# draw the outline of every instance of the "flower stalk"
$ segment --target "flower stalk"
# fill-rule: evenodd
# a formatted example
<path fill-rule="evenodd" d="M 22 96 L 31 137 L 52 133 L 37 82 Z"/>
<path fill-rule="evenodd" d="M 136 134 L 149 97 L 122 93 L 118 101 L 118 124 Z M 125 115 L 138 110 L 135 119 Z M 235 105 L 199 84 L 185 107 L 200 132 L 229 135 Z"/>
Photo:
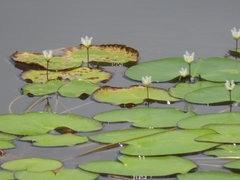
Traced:
<path fill-rule="evenodd" d="M 186 63 L 187 62 L 189 66 L 189 74 L 188 72 L 189 76 L 189 83 L 191 83 L 191 65 L 193 61 L 194 63 L 194 51 L 190 56 L 190 54 L 187 50 L 183 56 Z"/>
<path fill-rule="evenodd" d="M 87 51 L 87 66 L 89 69 L 89 49 L 91 45 L 91 40 L 92 42 L 93 37 L 90 37 L 90 39 L 87 35 L 85 38 L 81 38 L 81 42 L 85 47 Z"/>
<path fill-rule="evenodd" d="M 234 26 L 233 30 L 231 30 L 233 38 L 236 40 L 236 53 L 238 49 L 238 40 L 240 37 L 240 28 L 238 32 Z"/>
<path fill-rule="evenodd" d="M 48 50 L 50 51 L 48 52 L 45 50 L 43 51 L 42 52 L 47 63 L 47 68 L 46 66 L 47 70 L 46 77 L 47 81 L 49 80 L 48 73 L 49 75 L 48 71 L 49 72 L 48 68 L 49 70 L 49 63 L 52 57 L 52 50 Z"/>
<path fill-rule="evenodd" d="M 228 92 L 229 90 L 229 94 L 230 108 L 230 113 L 231 111 L 231 110 L 232 105 L 231 107 L 232 97 L 231 93 L 235 86 L 234 80 L 228 81 L 227 79 L 225 85 L 225 86 L 227 90 Z"/>
<path fill-rule="evenodd" d="M 147 100 L 149 100 L 149 88 L 150 84 L 152 83 L 151 76 L 145 76 L 147 77 L 142 77 L 142 82 L 145 87 L 146 87 L 147 95 Z M 149 101 L 148 102 L 148 108 L 149 106 Z"/>

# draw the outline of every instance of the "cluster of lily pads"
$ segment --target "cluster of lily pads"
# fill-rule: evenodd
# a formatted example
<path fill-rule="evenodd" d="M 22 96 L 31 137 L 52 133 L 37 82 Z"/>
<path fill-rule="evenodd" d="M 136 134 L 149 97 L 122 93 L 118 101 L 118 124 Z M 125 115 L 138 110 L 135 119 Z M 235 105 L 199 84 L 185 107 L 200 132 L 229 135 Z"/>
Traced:
<path fill-rule="evenodd" d="M 0 115 L 0 151 L 4 158 L 7 154 L 7 150 L 15 147 L 13 140 L 26 141 L 34 146 L 45 147 L 74 146 L 91 141 L 101 143 L 100 147 L 84 153 L 71 156 L 73 158 L 108 148 L 121 147 L 121 155 L 115 160 L 96 161 L 84 163 L 79 163 L 77 169 L 62 169 L 62 162 L 53 159 L 31 158 L 24 158 L 5 162 L 1 165 L 0 178 L 5 179 L 66 179 L 70 177 L 74 179 L 95 179 L 104 174 L 130 177 L 134 179 L 144 179 L 172 175 L 177 175 L 178 180 L 199 179 L 240 179 L 240 175 L 230 172 L 219 172 L 215 171 L 203 172 L 194 172 L 199 165 L 183 156 L 187 154 L 202 152 L 206 155 L 224 158 L 238 159 L 240 155 L 240 112 L 234 112 L 197 115 L 193 112 L 183 112 L 177 109 L 169 107 L 165 108 L 158 108 L 150 107 L 150 102 L 155 101 L 168 104 L 184 100 L 189 103 L 204 104 L 215 104 L 240 102 L 239 85 L 234 83 L 240 82 L 240 61 L 228 58 L 218 57 L 203 59 L 194 62 L 194 53 L 187 52 L 183 57 L 175 57 L 155 60 L 137 64 L 139 52 L 128 46 L 115 44 L 97 45 L 91 45 L 92 38 L 82 38 L 82 44 L 78 46 L 43 51 L 43 53 L 25 52 L 16 52 L 11 57 L 16 64 L 29 68 L 19 76 L 29 83 L 22 87 L 22 94 L 34 96 L 41 96 L 55 94 L 66 97 L 77 98 L 87 93 L 94 101 L 120 105 L 136 105 L 148 101 L 148 107 L 136 107 L 129 109 L 120 109 L 99 113 L 90 118 L 72 114 L 60 114 L 49 112 L 34 112 L 22 114 L 8 114 Z M 133 85 L 129 87 L 121 87 L 101 86 L 100 82 L 109 80 L 113 75 L 104 70 L 104 66 L 113 64 L 132 65 L 125 71 L 125 76 L 132 80 L 142 82 L 144 85 Z M 115 123 L 118 122 L 131 122 L 133 128 L 129 129 L 101 132 L 103 123 Z M 236 41 L 236 49 L 230 50 L 230 54 L 239 56 L 240 50 L 237 46 L 237 42 L 240 36 L 235 27 L 232 31 L 233 37 Z M 240 168 L 240 159 L 223 164 L 224 168 L 232 170 Z M 167 82 L 174 83 L 173 87 L 166 89 L 154 87 L 155 83 Z M 88 136 L 79 136 L 83 132 L 95 132 Z M 83 62 L 87 62 L 86 68 Z"/>

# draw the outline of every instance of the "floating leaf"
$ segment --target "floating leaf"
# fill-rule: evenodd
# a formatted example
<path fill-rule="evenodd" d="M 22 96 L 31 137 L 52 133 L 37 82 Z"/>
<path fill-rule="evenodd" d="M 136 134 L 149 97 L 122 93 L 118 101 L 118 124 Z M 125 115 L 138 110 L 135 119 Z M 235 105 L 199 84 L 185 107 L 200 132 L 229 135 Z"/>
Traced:
<path fill-rule="evenodd" d="M 44 171 L 53 170 L 60 168 L 62 165 L 62 163 L 56 160 L 51 159 L 33 158 L 23 158 L 25 159 L 20 159 L 9 161 L 6 162 L 1 165 L 2 168 L 8 170 L 15 171 L 24 170 L 36 172 L 40 172 Z"/>
<path fill-rule="evenodd" d="M 19 179 L 25 179 L 44 180 L 67 180 L 65 179 L 77 180 L 81 179 L 88 180 L 92 180 L 96 179 L 99 175 L 94 173 L 87 172 L 79 169 L 60 169 L 56 174 L 53 172 L 52 171 L 38 172 L 20 171 L 15 173 L 16 178 Z"/>
<path fill-rule="evenodd" d="M 79 80 L 75 79 L 67 83 L 58 90 L 60 91 L 58 91 L 62 96 L 76 98 L 76 97 L 80 97 L 82 94 L 86 94 L 91 95 L 94 91 L 100 87 L 99 85 L 95 84 L 92 83 L 84 80 Z"/>
<path fill-rule="evenodd" d="M 195 139 L 198 141 L 210 142 L 223 143 L 240 143 L 240 134 L 239 127 L 240 129 L 240 124 L 207 124 L 209 125 L 205 125 L 201 128 L 211 129 L 215 131 L 215 133 L 211 133 L 203 135 Z"/>
<path fill-rule="evenodd" d="M 108 64 L 116 63 L 118 64 L 137 63 L 139 54 L 138 51 L 130 47 L 124 45 L 114 44 L 108 44 L 104 45 L 92 45 L 89 49 L 89 61 L 92 62 Z M 73 69 L 77 68 L 81 66 L 82 62 L 87 60 L 87 53 L 86 49 L 83 45 L 79 45 L 81 46 L 61 48 L 53 50 L 53 56 L 49 63 L 49 70 L 62 70 Z M 11 57 L 14 62 L 25 65 L 34 66 L 40 67 L 46 69 L 47 64 L 44 58 L 42 53 L 26 52 L 15 52 Z"/>
<path fill-rule="evenodd" d="M 190 93 L 189 93 L 185 96 L 185 100 L 192 103 L 203 104 L 209 104 L 220 103 L 229 102 L 230 100 L 229 95 L 229 91 L 227 91 L 225 86 L 223 85 L 218 85 L 220 86 L 216 86 L 199 89 Z M 240 86 L 236 85 L 232 91 L 231 92 L 232 101 L 240 102 L 240 94 L 238 93 L 240 90 Z"/>
<path fill-rule="evenodd" d="M 13 148 L 16 146 L 10 142 L 8 142 L 16 138 L 17 137 L 12 135 L 0 133 L 0 149 L 6 149 Z"/>
<path fill-rule="evenodd" d="M 205 114 L 192 117 L 187 118 L 179 121 L 177 125 L 178 125 L 178 127 L 185 129 L 198 129 L 207 124 L 240 124 L 240 112 L 230 112 L 232 113 L 227 112 L 229 113 L 213 114 Z"/>
<path fill-rule="evenodd" d="M 28 84 L 22 87 L 23 93 L 23 94 L 38 96 L 50 94 L 57 92 L 61 93 L 59 94 L 66 97 L 77 98 L 84 94 L 88 94 L 89 95 L 97 89 L 99 88 L 99 85 L 91 83 L 91 82 L 83 80 L 78 80 L 76 79 L 68 82 L 64 82 L 57 80 L 53 80 L 49 81 L 45 84 Z"/>
<path fill-rule="evenodd" d="M 178 71 L 182 68 L 188 68 L 188 64 L 186 63 L 182 57 L 177 57 L 175 58 L 168 58 L 150 61 L 138 64 L 129 68 L 125 73 L 126 76 L 131 79 L 138 81 L 142 81 L 142 77 L 147 75 L 152 77 L 152 81 L 157 82 L 164 82 L 172 80 L 180 75 Z M 158 73 L 160 72 L 165 72 L 163 73 Z"/>
<path fill-rule="evenodd" d="M 124 130 L 119 130 L 104 132 L 99 133 L 89 136 L 90 139 L 94 141 L 96 141 L 102 143 L 109 143 L 124 142 L 127 140 L 128 140 L 140 137 L 147 136 L 153 134 L 160 133 L 168 130 L 158 129 L 126 129 Z"/>
<path fill-rule="evenodd" d="M 220 85 L 223 87 L 225 87 L 223 83 L 218 83 L 203 81 L 199 81 L 193 84 L 183 83 L 181 83 L 177 84 L 176 86 L 169 89 L 168 91 L 171 96 L 178 98 L 184 98 L 185 95 L 191 92 L 195 92 L 193 91 L 207 87 L 210 87 Z"/>
<path fill-rule="evenodd" d="M 184 174 L 185 173 L 194 168 L 196 168 L 196 165 L 191 161 L 190 160 L 179 157 L 174 156 L 156 157 L 150 157 L 142 158 L 127 156 L 121 156 L 117 159 L 122 162 L 110 161 L 95 161 L 87 163 L 80 164 L 78 165 L 81 169 L 92 172 L 107 174 L 112 174 L 126 176 L 165 176 L 180 173 Z"/>
<path fill-rule="evenodd" d="M 124 104 L 138 104 L 142 103 L 147 96 L 147 92 L 145 86 L 140 86 L 134 85 L 127 88 L 122 88 L 116 87 L 104 86 L 98 89 L 93 93 L 93 97 L 96 101 L 109 103 L 117 105 Z M 179 101 L 179 99 L 173 97 L 168 94 L 165 89 L 155 88 L 152 87 L 148 89 L 149 91 L 149 99 L 158 101 L 171 102 Z"/>
<path fill-rule="evenodd" d="M 35 112 L 33 113 L 29 113 L 21 115 L 15 114 L 11 114 L 1 115 L 0 118 L 0 131 L 12 134 L 25 135 L 35 135 L 44 134 L 51 130 L 52 130 L 59 127 L 66 127 L 78 132 L 85 132 L 94 131 L 102 129 L 102 127 L 101 123 L 91 119 L 77 115 L 71 114 L 67 114 L 63 115 L 51 113 L 41 113 Z M 9 124 L 14 124 L 14 126 L 9 126 Z"/>
<path fill-rule="evenodd" d="M 31 141 L 35 142 L 32 144 L 35 146 L 73 146 L 76 144 L 78 144 L 83 143 L 88 141 L 88 139 L 87 137 L 83 137 L 71 134 L 56 135 L 50 134 L 44 134 L 40 135 L 32 136 L 28 136 L 21 138 L 20 139 L 20 140 L 25 141 Z"/>
<path fill-rule="evenodd" d="M 235 144 L 234 145 L 232 144 L 226 144 L 216 147 L 219 149 L 207 151 L 204 152 L 205 155 L 212 155 L 220 157 L 233 158 L 239 158 L 240 156 L 240 146 Z"/>
<path fill-rule="evenodd" d="M 99 69 L 81 68 L 76 68 L 76 69 L 65 71 L 48 71 L 48 75 L 49 79 L 69 79 L 67 80 L 79 79 L 86 80 L 93 83 L 97 83 L 103 81 L 109 80 L 110 79 L 112 75 L 109 73 Z M 35 82 L 41 82 L 43 83 L 47 81 L 46 76 L 47 71 L 45 70 L 27 70 L 29 71 L 24 71 L 24 72 L 20 74 L 20 77 L 28 82 L 28 81 Z"/>
<path fill-rule="evenodd" d="M 150 108 L 140 108 L 126 109 L 114 110 L 98 114 L 93 117 L 95 119 L 102 122 L 133 122 L 132 126 L 139 127 L 143 127 L 148 128 L 152 127 L 155 128 L 172 127 L 176 126 L 177 122 L 182 119 L 193 116 L 195 116 L 195 114 L 191 112 L 187 113 L 184 113 L 177 109 L 173 108 L 154 108 L 148 107 Z M 158 115 L 161 114 L 161 116 Z"/>
<path fill-rule="evenodd" d="M 236 52 L 236 49 L 236 48 L 229 50 L 230 55 L 236 57 L 240 57 L 240 49 L 239 47 Z"/>
<path fill-rule="evenodd" d="M 140 155 L 147 156 L 167 155 L 176 154 L 183 154 L 197 152 L 202 151 L 216 146 L 219 144 L 213 143 L 196 142 L 194 139 L 202 135 L 207 134 L 214 132 L 214 131 L 206 129 L 200 129 L 198 130 L 179 130 L 169 131 L 150 136 L 130 141 L 127 142 L 128 146 L 121 150 L 121 153 L 128 155 L 132 155 L 136 156 Z"/>
<path fill-rule="evenodd" d="M 236 161 L 232 161 L 227 163 L 222 166 L 226 167 L 224 168 L 235 169 L 239 170 L 240 168 L 240 160 L 234 160 Z"/>
<path fill-rule="evenodd" d="M 220 82 L 224 82 L 228 79 L 229 80 L 234 80 L 235 82 L 239 82 L 240 80 L 240 70 L 239 61 L 236 61 L 232 59 L 216 57 L 211 57 L 213 58 L 201 59 L 199 60 L 194 64 L 192 72 L 192 75 L 198 77 L 200 74 L 201 78 L 202 78 L 209 81 Z M 214 71 L 213 71 L 212 67 L 214 67 Z"/>
<path fill-rule="evenodd" d="M 29 95 L 34 96 L 32 95 L 38 96 L 50 94 L 55 93 L 57 92 L 59 88 L 65 84 L 67 83 L 59 80 L 51 80 L 49 81 L 45 84 L 29 84 L 25 85 L 22 87 L 22 91 L 24 95 Z"/>
<path fill-rule="evenodd" d="M 15 179 L 13 173 L 8 171 L 2 170 L 1 169 L 0 174 L 1 180 L 14 180 Z"/>
<path fill-rule="evenodd" d="M 178 180 L 227 180 L 240 180 L 240 175 L 238 174 L 227 172 L 210 171 L 205 171 L 207 172 L 198 172 L 190 173 L 179 175 L 177 175 Z"/>

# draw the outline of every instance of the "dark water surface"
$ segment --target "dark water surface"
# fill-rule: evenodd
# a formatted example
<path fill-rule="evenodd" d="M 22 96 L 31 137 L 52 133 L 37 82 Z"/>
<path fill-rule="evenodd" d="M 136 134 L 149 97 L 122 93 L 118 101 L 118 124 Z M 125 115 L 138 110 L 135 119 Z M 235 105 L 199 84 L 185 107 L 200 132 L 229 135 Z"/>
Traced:
<path fill-rule="evenodd" d="M 0 90 L 1 96 L 0 113 L 5 114 L 10 112 L 21 113 L 37 98 L 21 97 L 20 88 L 27 83 L 18 78 L 21 71 L 14 66 L 9 56 L 16 51 L 27 51 L 40 52 L 46 49 L 53 49 L 80 44 L 81 37 L 89 36 L 93 38 L 93 44 L 103 44 L 112 43 L 125 44 L 138 50 L 140 54 L 139 63 L 167 57 L 181 57 L 186 51 L 195 52 L 195 59 L 216 56 L 224 56 L 235 44 L 230 31 L 233 27 L 240 28 L 239 0 L 203 0 L 199 1 L 183 0 L 98 0 L 57 0 L 44 0 L 40 1 L 34 0 L 0 0 L 0 71 L 1 83 Z M 89 143 L 72 147 L 54 148 L 40 148 L 32 147 L 26 142 L 14 141 L 18 148 L 11 150 L 6 150 L 7 152 L 20 157 L 38 157 L 53 158 L 61 160 L 65 159 L 69 156 L 80 153 L 98 146 L 97 144 Z M 120 107 L 102 103 L 95 102 L 90 98 L 84 101 L 77 99 L 60 98 L 60 102 L 64 105 L 58 104 L 57 113 L 65 113 L 69 112 L 82 115 L 90 118 L 97 113 L 114 109 L 120 109 Z M 64 167 L 75 168 L 77 164 L 94 160 L 107 159 L 116 159 L 120 148 L 105 152 L 100 152 L 69 160 L 64 161 Z M 124 77 L 125 67 L 106 67 L 114 76 L 106 85 L 127 87 L 134 84 L 140 84 Z M 198 170 L 219 170 L 226 171 L 220 167 L 226 161 L 210 159 L 201 155 L 186 156 L 201 165 Z M 229 111 L 227 106 L 206 106 L 194 105 L 194 109 L 197 114 L 224 111 Z M 130 127 L 129 123 L 121 123 L 117 124 L 104 124 L 104 131 Z M 175 107 L 183 111 L 185 103 L 181 102 L 170 105 L 153 103 L 152 107 Z M 163 88 L 173 87 L 172 83 L 153 84 Z M 33 110 L 42 111 L 44 107 L 44 103 Z M 239 105 L 233 106 L 233 111 L 239 111 Z M 52 97 L 51 102 L 54 106 L 56 100 Z M 98 179 L 112 179 L 106 177 L 102 177 Z M 19 97 L 15 102 L 11 104 L 14 99 Z M 174 178 L 161 178 L 165 179 L 176 179 Z"/>

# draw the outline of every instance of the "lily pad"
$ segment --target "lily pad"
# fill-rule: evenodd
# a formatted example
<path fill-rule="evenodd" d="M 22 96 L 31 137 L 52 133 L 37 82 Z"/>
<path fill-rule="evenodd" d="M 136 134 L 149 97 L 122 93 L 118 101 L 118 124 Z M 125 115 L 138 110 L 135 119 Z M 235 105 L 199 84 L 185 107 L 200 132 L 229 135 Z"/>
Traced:
<path fill-rule="evenodd" d="M 0 134 L 0 149 L 6 149 L 13 148 L 16 146 L 10 142 L 8 142 L 16 138 L 17 137 L 12 135 L 1 133 Z"/>
<path fill-rule="evenodd" d="M 179 175 L 177 176 L 178 180 L 227 180 L 240 180 L 240 175 L 235 173 L 225 172 L 211 171 L 208 171 L 204 172 L 198 172 L 190 173 Z"/>
<path fill-rule="evenodd" d="M 99 133 L 89 136 L 89 139 L 102 143 L 111 143 L 124 142 L 127 140 L 128 140 L 140 137 L 147 136 L 154 134 L 164 132 L 168 130 L 160 129 L 126 129 L 124 130 L 119 130 L 104 132 Z"/>
<path fill-rule="evenodd" d="M 41 172 L 51 170 L 55 170 L 61 167 L 62 165 L 62 163 L 56 160 L 51 159 L 33 158 L 23 158 L 25 159 L 20 159 L 4 162 L 1 166 L 2 168 L 7 170 L 14 171 L 25 170 L 35 172 Z"/>
<path fill-rule="evenodd" d="M 124 64 L 129 63 L 137 63 L 139 54 L 138 51 L 130 47 L 124 45 L 114 44 L 107 44 L 105 45 L 92 45 L 89 49 L 89 62 L 93 62 L 109 64 L 116 63 Z M 81 46 L 61 48 L 53 50 L 53 56 L 50 60 L 48 70 L 65 70 L 78 68 L 82 63 L 83 61 L 87 61 L 87 53 L 86 49 L 83 45 L 79 45 Z M 42 53 L 26 52 L 15 52 L 10 58 L 16 63 L 32 66 L 36 66 L 45 69 L 47 68 L 47 64 L 44 58 Z"/>
<path fill-rule="evenodd" d="M 234 160 L 236 161 L 232 161 L 227 163 L 222 166 L 226 167 L 224 168 L 235 169 L 239 170 L 240 168 L 240 160 Z"/>
<path fill-rule="evenodd" d="M 25 94 L 33 96 L 40 96 L 54 93 L 59 92 L 59 94 L 66 97 L 77 98 L 84 94 L 88 94 L 89 95 L 101 86 L 91 83 L 91 82 L 83 80 L 79 80 L 75 79 L 73 80 L 68 82 L 64 82 L 57 80 L 53 80 L 49 81 L 45 84 L 28 84 L 22 87 L 23 94 Z"/>
<path fill-rule="evenodd" d="M 195 139 L 198 141 L 210 142 L 223 143 L 240 143 L 240 134 L 239 127 L 240 129 L 240 124 L 207 124 L 209 125 L 205 125 L 201 128 L 211 129 L 215 131 L 215 133 L 211 133 L 203 135 Z"/>
<path fill-rule="evenodd" d="M 194 64 L 192 72 L 192 75 L 198 77 L 200 74 L 201 78 L 202 78 L 209 81 L 220 82 L 224 82 L 228 79 L 229 80 L 233 80 L 236 82 L 240 82 L 240 68 L 239 64 L 240 62 L 232 59 L 227 58 L 215 57 L 211 57 L 213 58 L 201 59 L 199 60 Z M 214 67 L 214 71 L 213 69 L 212 67 Z"/>
<path fill-rule="evenodd" d="M 32 136 L 28 136 L 21 138 L 20 139 L 20 140 L 25 141 L 31 141 L 35 142 L 32 144 L 35 146 L 41 146 L 45 147 L 54 146 L 73 146 L 77 144 L 83 143 L 88 141 L 88 138 L 86 137 L 79 136 L 71 134 L 56 135 L 50 134 L 44 134 L 40 135 Z"/>
<path fill-rule="evenodd" d="M 110 79 L 112 75 L 109 73 L 99 69 L 85 68 L 87 67 L 83 68 L 77 68 L 72 70 L 64 71 L 48 71 L 48 75 L 49 79 L 69 79 L 67 80 L 79 79 L 86 80 L 93 83 L 97 83 L 103 81 L 109 80 Z M 20 77 L 28 82 L 33 82 L 37 83 L 41 82 L 43 83 L 47 81 L 46 76 L 47 71 L 45 70 L 27 70 L 29 71 L 24 71 L 24 72 L 20 74 Z"/>
<path fill-rule="evenodd" d="M 207 129 L 199 129 L 195 130 L 177 130 L 169 131 L 150 136 L 130 141 L 129 141 L 125 143 L 130 144 L 120 151 L 122 154 L 138 156 L 138 155 L 149 156 L 165 155 L 178 154 L 182 154 L 198 152 L 209 149 L 218 145 L 220 144 L 215 143 L 196 142 L 194 139 L 202 135 L 207 134 L 214 132 L 214 131 Z"/>
<path fill-rule="evenodd" d="M 128 88 L 112 87 L 108 86 L 104 86 L 98 89 L 93 93 L 93 97 L 96 101 L 109 103 L 117 105 L 126 104 L 138 104 L 142 103 L 146 98 L 147 100 L 147 89 L 143 86 L 133 85 Z M 169 95 L 166 90 L 163 89 L 150 87 L 148 90 L 149 90 L 149 99 L 157 101 L 170 102 L 175 102 L 180 100 Z"/>
<path fill-rule="evenodd" d="M 14 180 L 15 178 L 12 172 L 7 171 L 3 170 L 1 170 L 0 173 L 1 180 Z"/>
<path fill-rule="evenodd" d="M 185 95 L 191 92 L 194 92 L 195 90 L 202 89 L 202 88 L 215 86 L 222 85 L 220 86 L 225 87 L 223 83 L 217 83 L 205 81 L 199 81 L 193 84 L 183 83 L 181 83 L 177 84 L 176 86 L 169 89 L 168 91 L 170 95 L 177 98 L 181 98 L 183 99 Z"/>
<path fill-rule="evenodd" d="M 1 115 L 0 118 L 0 131 L 12 134 L 23 135 L 35 135 L 44 134 L 51 130 L 52 130 L 59 127 L 66 127 L 78 132 L 87 132 L 94 131 L 102 129 L 102 125 L 98 122 L 92 119 L 91 119 L 77 115 L 71 114 L 67 114 L 63 115 L 51 113 L 41 113 L 36 112 L 32 113 L 29 113 L 21 115 L 17 114 L 11 114 Z M 9 124 L 14 124 L 14 126 L 9 126 Z"/>
<path fill-rule="evenodd" d="M 87 163 L 80 164 L 78 165 L 81 169 L 92 172 L 106 174 L 112 174 L 126 176 L 165 176 L 179 173 L 183 174 L 188 172 L 189 171 L 194 168 L 196 168 L 196 165 L 191 161 L 190 160 L 179 157 L 174 156 L 156 157 L 150 157 L 142 158 L 127 156 L 121 156 L 117 159 L 121 162 L 113 161 L 95 161 Z"/>
<path fill-rule="evenodd" d="M 186 93 L 185 100 L 192 103 L 203 104 L 212 104 L 228 102 L 230 101 L 229 95 L 229 91 L 227 91 L 225 86 L 224 85 L 220 85 L 218 86 L 208 87 L 200 89 L 197 90 L 187 94 Z M 240 90 L 240 86 L 236 85 L 232 91 L 231 92 L 232 101 L 240 102 L 240 94 L 238 93 Z"/>
<path fill-rule="evenodd" d="M 240 156 L 240 145 L 232 144 L 223 144 L 225 145 L 218 146 L 216 150 L 205 151 L 204 154 L 207 155 L 211 155 L 224 158 L 224 157 L 229 158 L 239 158 Z"/>
<path fill-rule="evenodd" d="M 166 82 L 174 79 L 180 75 L 178 71 L 182 68 L 188 68 L 188 64 L 186 63 L 182 57 L 175 57 L 171 58 L 168 58 L 150 61 L 142 63 L 140 63 L 127 69 L 127 70 L 124 75 L 133 80 L 140 81 L 142 81 L 142 77 L 145 76 L 150 76 L 152 77 L 152 81 L 157 82 Z M 158 73 L 160 72 L 165 72 L 163 73 Z"/>
<path fill-rule="evenodd" d="M 15 176 L 17 179 L 26 180 L 32 179 L 37 180 L 67 180 L 65 179 L 77 180 L 81 179 L 88 180 L 92 180 L 96 179 L 99 175 L 94 173 L 87 172 L 79 169 L 60 169 L 56 174 L 53 172 L 52 171 L 38 172 L 20 171 L 15 173 Z"/>
<path fill-rule="evenodd" d="M 154 108 L 148 107 L 150 108 L 140 108 L 126 109 L 114 110 L 106 112 L 101 113 L 94 116 L 93 119 L 95 119 L 102 122 L 133 122 L 133 126 L 137 127 L 148 128 L 155 128 L 172 127 L 176 126 L 177 122 L 182 119 L 196 115 L 193 112 L 185 113 L 177 109 L 173 108 Z M 161 116 L 158 115 L 161 114 Z"/>
<path fill-rule="evenodd" d="M 184 129 L 198 129 L 207 124 L 240 124 L 240 112 L 228 112 L 228 113 L 210 114 L 205 114 L 192 117 L 187 118 L 179 121 L 177 125 L 181 128 Z"/>

